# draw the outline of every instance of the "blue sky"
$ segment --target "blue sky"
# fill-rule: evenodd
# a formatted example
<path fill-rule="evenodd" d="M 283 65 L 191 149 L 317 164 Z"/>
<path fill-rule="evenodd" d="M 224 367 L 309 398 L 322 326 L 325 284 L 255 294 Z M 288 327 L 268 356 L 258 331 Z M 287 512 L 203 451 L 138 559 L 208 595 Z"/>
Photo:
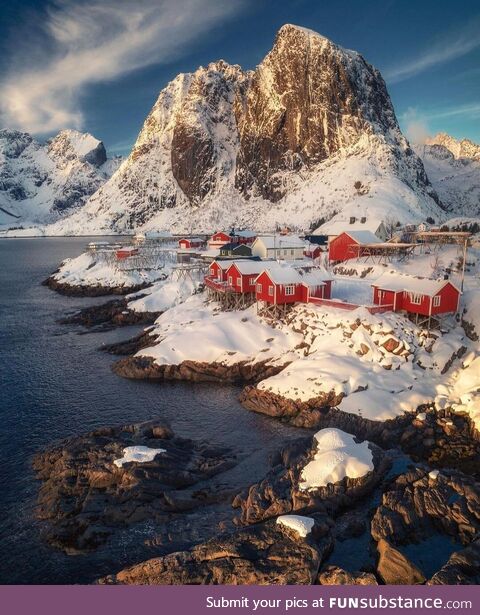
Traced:
<path fill-rule="evenodd" d="M 256 66 L 271 47 L 276 32 L 283 23 L 293 23 L 314 29 L 345 47 L 357 50 L 384 75 L 402 128 L 413 138 L 441 131 L 480 142 L 480 7 L 475 0 L 288 0 L 0 0 L 0 126 L 27 130 L 44 139 L 65 126 L 93 132 L 114 153 L 127 153 L 162 87 L 179 72 L 192 70 L 220 58 L 248 69 Z"/>

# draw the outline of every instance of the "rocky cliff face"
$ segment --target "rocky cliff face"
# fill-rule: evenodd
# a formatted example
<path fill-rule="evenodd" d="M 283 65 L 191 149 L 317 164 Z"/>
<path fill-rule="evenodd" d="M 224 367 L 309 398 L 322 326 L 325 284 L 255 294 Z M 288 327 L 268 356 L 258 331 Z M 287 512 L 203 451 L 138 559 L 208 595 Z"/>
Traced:
<path fill-rule="evenodd" d="M 315 32 L 286 24 L 278 33 L 272 50 L 254 72 L 243 100 L 237 101 L 236 115 L 240 139 L 236 173 L 236 186 L 246 194 L 254 187 L 265 199 L 279 200 L 285 193 L 279 173 L 313 167 L 336 153 L 342 148 L 354 145 L 362 134 L 387 134 L 398 144 L 402 139 L 385 84 L 379 72 L 371 66 L 357 53 L 345 50 Z"/>
<path fill-rule="evenodd" d="M 480 213 L 480 146 L 467 139 L 457 140 L 444 133 L 439 133 L 435 137 L 428 139 L 424 145 L 418 145 L 414 148 L 422 159 L 432 184 L 451 216 L 458 216 L 477 217 Z"/>
<path fill-rule="evenodd" d="M 179 76 L 165 87 L 146 120 L 130 156 L 111 180 L 91 198 L 82 214 L 57 227 L 56 232 L 74 232 L 79 225 L 86 229 L 166 228 L 180 231 L 205 230 L 236 223 L 268 229 L 278 223 L 292 222 L 292 215 L 300 226 L 308 228 L 314 221 L 346 208 L 374 209 L 381 218 L 396 211 L 399 219 L 423 218 L 428 215 L 441 216 L 441 209 L 421 163 L 400 131 L 385 84 L 380 74 L 357 53 L 343 49 L 317 33 L 287 24 L 278 33 L 271 51 L 253 72 L 220 61 Z M 361 196 L 353 186 L 358 179 L 367 187 Z"/>
<path fill-rule="evenodd" d="M 11 226 L 19 225 L 23 223 L 40 223 L 53 220 L 83 205 L 87 199 L 104 183 L 118 166 L 118 162 L 108 161 L 103 143 L 91 135 L 71 130 L 65 130 L 44 144 L 39 143 L 30 134 L 11 130 L 0 130 L 0 224 Z"/>

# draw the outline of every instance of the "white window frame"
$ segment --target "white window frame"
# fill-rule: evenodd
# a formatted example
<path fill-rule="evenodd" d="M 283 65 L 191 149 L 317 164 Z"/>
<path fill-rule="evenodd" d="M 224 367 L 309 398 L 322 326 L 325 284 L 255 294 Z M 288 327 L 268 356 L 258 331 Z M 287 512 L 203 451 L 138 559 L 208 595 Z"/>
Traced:
<path fill-rule="evenodd" d="M 237 285 L 241 286 L 241 277 L 237 277 Z"/>
<path fill-rule="evenodd" d="M 269 296 L 274 296 L 274 287 L 273 285 L 269 285 L 268 292 Z"/>
<path fill-rule="evenodd" d="M 231 286 L 233 286 L 233 280 L 232 276 L 228 276 L 228 284 Z"/>
<path fill-rule="evenodd" d="M 286 285 L 285 288 L 285 296 L 291 296 L 295 295 L 295 285 Z"/>
<path fill-rule="evenodd" d="M 410 293 L 410 300 L 411 304 L 416 305 L 421 305 L 423 301 L 423 295 L 420 293 L 412 293 L 414 292 Z"/>
<path fill-rule="evenodd" d="M 256 292 L 258 293 L 262 293 L 262 285 L 261 283 L 257 283 L 256 288 Z"/>
<path fill-rule="evenodd" d="M 439 295 L 435 295 L 433 298 L 433 307 L 440 307 L 441 303 L 441 296 Z"/>

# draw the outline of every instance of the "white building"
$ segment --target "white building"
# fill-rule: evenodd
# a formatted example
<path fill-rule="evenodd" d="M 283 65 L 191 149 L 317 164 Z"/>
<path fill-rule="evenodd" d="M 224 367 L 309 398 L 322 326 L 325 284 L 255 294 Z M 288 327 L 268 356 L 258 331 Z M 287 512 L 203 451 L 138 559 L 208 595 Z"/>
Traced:
<path fill-rule="evenodd" d="M 256 238 L 252 245 L 252 256 L 256 256 L 264 259 L 287 260 L 296 260 L 303 259 L 306 242 L 297 236 L 293 235 L 263 235 Z"/>

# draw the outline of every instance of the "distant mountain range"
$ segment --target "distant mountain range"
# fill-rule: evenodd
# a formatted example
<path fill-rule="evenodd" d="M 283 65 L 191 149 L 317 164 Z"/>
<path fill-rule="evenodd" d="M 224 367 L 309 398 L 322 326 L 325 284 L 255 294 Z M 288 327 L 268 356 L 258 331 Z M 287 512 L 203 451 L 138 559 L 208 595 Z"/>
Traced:
<path fill-rule="evenodd" d="M 454 216 L 480 217 L 480 146 L 467 139 L 456 140 L 443 132 L 426 141 L 425 145 L 415 147 L 418 155 L 422 158 L 428 177 L 448 212 Z"/>
<path fill-rule="evenodd" d="M 41 144 L 27 133 L 5 129 L 0 131 L 0 225 L 10 227 L 26 224 L 45 224 L 61 218 L 82 207 L 89 197 L 96 192 L 117 169 L 122 161 L 118 158 L 108 159 L 103 143 L 91 135 L 73 130 L 64 130 L 45 144 Z"/>
<path fill-rule="evenodd" d="M 15 166 L 9 165 L 10 188 L 3 190 L 10 200 L 0 201 L 1 207 L 31 223 L 53 215 L 59 219 L 47 228 L 50 234 L 81 234 L 153 229 L 192 232 L 242 225 L 267 230 L 278 224 L 308 229 L 333 216 L 351 215 L 405 221 L 478 214 L 478 198 L 466 188 L 456 200 L 454 181 L 445 177 L 460 175 L 469 167 L 469 183 L 475 183 L 478 147 L 466 141 L 459 143 L 444 135 L 424 146 L 411 147 L 400 130 L 383 77 L 359 53 L 342 48 L 319 34 L 298 26 L 284 25 L 278 32 L 272 49 L 253 72 L 221 61 L 178 76 L 163 89 L 146 120 L 129 156 L 109 179 L 109 172 L 116 164 L 105 162 L 104 146 L 90 135 L 84 135 L 89 158 L 79 146 L 83 135 L 66 130 L 45 146 L 40 146 L 29 137 L 17 132 L 19 141 L 31 139 L 23 165 L 30 168 L 28 185 L 16 192 Z M 45 156 L 52 160 L 50 199 L 36 170 Z M 451 153 L 451 160 L 439 157 L 441 151 Z M 67 174 L 72 184 L 61 183 Z"/>

